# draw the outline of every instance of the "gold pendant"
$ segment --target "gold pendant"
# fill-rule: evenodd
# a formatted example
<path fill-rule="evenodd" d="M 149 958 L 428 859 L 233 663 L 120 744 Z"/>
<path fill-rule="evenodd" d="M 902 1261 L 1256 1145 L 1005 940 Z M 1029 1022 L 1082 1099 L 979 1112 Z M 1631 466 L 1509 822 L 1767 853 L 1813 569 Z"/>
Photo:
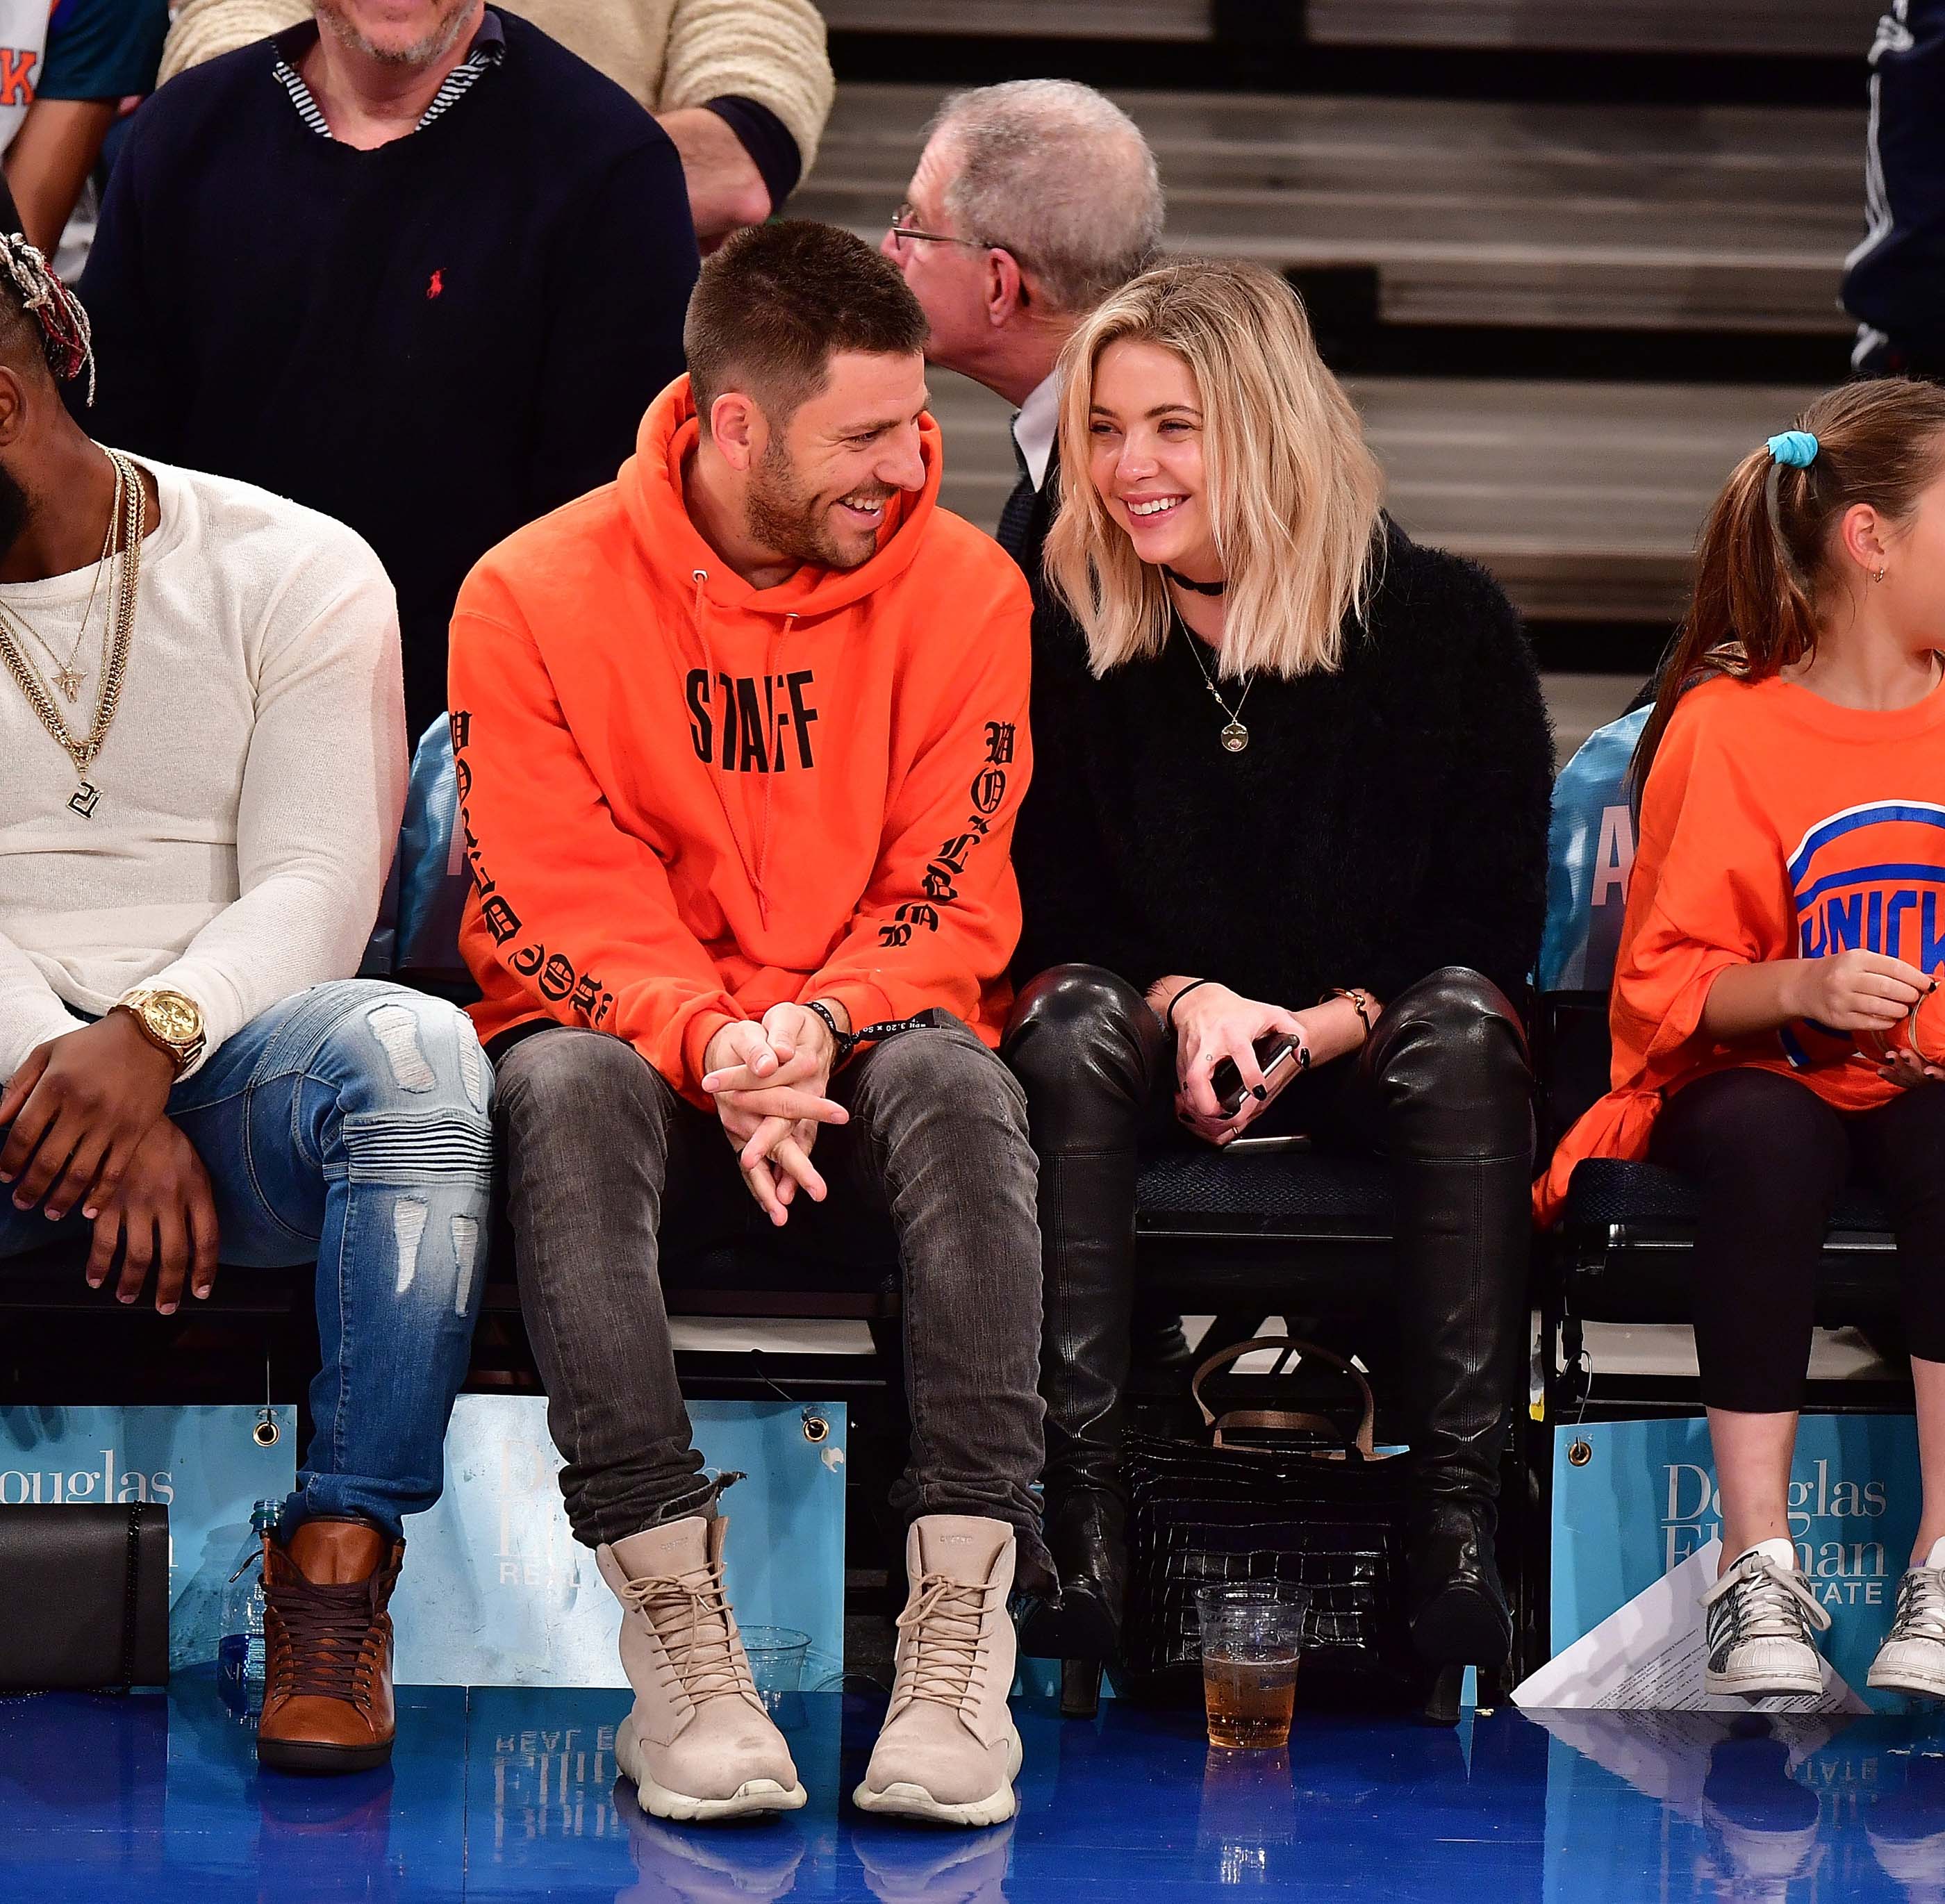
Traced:
<path fill-rule="evenodd" d="M 69 808 L 84 818 L 91 818 L 100 797 L 99 790 L 83 778 L 67 803 Z"/>
<path fill-rule="evenodd" d="M 1239 721 L 1233 719 L 1220 732 L 1221 743 L 1225 750 L 1234 753 L 1240 753 L 1246 749 L 1249 743 L 1248 729 Z"/>
<path fill-rule="evenodd" d="M 84 676 L 69 665 L 57 670 L 54 678 L 56 686 L 71 704 L 76 701 L 83 683 Z"/>

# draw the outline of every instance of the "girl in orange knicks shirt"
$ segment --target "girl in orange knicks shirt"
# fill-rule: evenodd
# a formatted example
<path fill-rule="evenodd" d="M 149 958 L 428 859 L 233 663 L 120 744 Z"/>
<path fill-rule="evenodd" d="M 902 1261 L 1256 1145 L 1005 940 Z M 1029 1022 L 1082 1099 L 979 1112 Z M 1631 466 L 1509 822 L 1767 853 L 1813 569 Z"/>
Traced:
<path fill-rule="evenodd" d="M 1585 1157 L 1647 1157 L 1681 1172 L 1698 1189 L 1694 1327 L 1720 1488 L 1724 1564 L 1706 1596 L 1709 1691 L 1755 1696 L 1816 1692 L 1822 1668 L 1814 1639 L 1831 1618 L 1798 1571 L 1786 1516 L 1791 1460 L 1812 1326 L 1814 1277 L 1834 1198 L 1854 1174 L 1880 1194 L 1895 1227 L 1925 1487 L 1919 1536 L 1871 1686 L 1945 1696 L 1945 997 L 1933 999 L 1945 957 L 1945 390 L 1895 380 L 1836 390 L 1736 468 L 1705 526 L 1694 599 L 1633 763 L 1640 835 L 1611 1007 L 1614 1089 L 1569 1132 L 1535 1198 L 1543 1221 L 1557 1212 L 1575 1163 Z"/>

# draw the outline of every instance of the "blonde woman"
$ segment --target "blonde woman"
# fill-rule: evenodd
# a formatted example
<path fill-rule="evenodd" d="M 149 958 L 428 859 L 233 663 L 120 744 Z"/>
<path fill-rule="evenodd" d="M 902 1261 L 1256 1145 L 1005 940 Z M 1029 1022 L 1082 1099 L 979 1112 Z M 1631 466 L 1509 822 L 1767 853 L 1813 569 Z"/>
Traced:
<path fill-rule="evenodd" d="M 1498 1467 L 1522 1348 L 1532 1130 L 1527 1051 L 1516 1009 L 1542 926 L 1552 741 L 1536 672 L 1512 610 L 1484 571 L 1410 541 L 1382 513 L 1380 474 L 1348 399 L 1318 358 L 1300 304 L 1281 279 L 1247 265 L 1178 263 L 1147 273 L 1106 301 L 1066 347 L 1059 447 L 1062 494 L 1034 635 L 1036 776 L 1016 841 L 1026 925 L 1016 972 L 1024 984 L 1004 1046 L 1031 1103 L 1044 1246 L 1047 1530 L 1063 1590 L 1028 1629 L 1031 1650 L 1109 1658 L 1117 1641 L 1126 1564 L 1117 1458 L 1133 1277 L 1137 1158 L 1154 1147 L 1281 1132 L 1394 1163 L 1396 1347 L 1386 1385 L 1416 1469 L 1408 1613 L 1428 1662 L 1502 1664 L 1512 1629 L 1493 1551 Z M 1294 1038 L 1299 1055 L 1266 1080 L 1253 1048 L 1267 1034 Z M 1226 1058 L 1247 1088 L 1225 1117 L 1212 1075 Z"/>

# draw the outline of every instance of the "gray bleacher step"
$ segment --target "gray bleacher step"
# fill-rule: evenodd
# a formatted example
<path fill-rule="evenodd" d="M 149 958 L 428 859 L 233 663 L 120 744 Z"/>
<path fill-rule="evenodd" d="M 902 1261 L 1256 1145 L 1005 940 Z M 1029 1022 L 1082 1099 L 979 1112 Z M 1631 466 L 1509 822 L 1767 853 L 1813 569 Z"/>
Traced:
<path fill-rule="evenodd" d="M 1306 0 L 1304 20 L 1308 39 L 1321 45 L 1486 49 L 1527 51 L 1563 51 L 1860 57 L 1869 49 L 1878 15 L 1890 10 L 1887 0 Z M 1069 7 L 1047 13 L 1095 10 Z"/>
<path fill-rule="evenodd" d="M 1212 0 L 960 0 L 949 9 L 927 7 L 914 0 L 822 0 L 821 8 L 828 26 L 834 31 L 939 34 L 979 37 L 1060 37 L 1136 41 L 1204 41 L 1211 37 Z"/>
<path fill-rule="evenodd" d="M 1885 0 L 1306 0 L 1303 8 L 1259 0 L 1267 34 L 1336 46 L 1827 57 L 1862 56 Z M 923 7 L 913 0 L 824 0 L 822 10 L 829 27 L 839 31 L 1190 42 L 1214 39 L 1216 11 L 1211 0 L 963 0 L 948 9 Z"/>
<path fill-rule="evenodd" d="M 1409 533 L 1484 562 L 1528 617 L 1549 620 L 1667 622 L 1681 607 L 1695 535 L 1709 502 L 1738 458 L 1788 424 L 1816 393 L 1804 388 L 1367 377 L 1350 385 L 1388 476 L 1389 507 Z M 945 503 L 990 530 L 1016 478 L 1004 404 L 967 380 L 934 370 L 929 380 L 945 442 Z"/>
<path fill-rule="evenodd" d="M 1863 112 L 1832 109 L 1531 106 L 1481 103 L 1131 92 L 1117 94 L 1154 143 L 1170 196 L 1169 246 L 1177 251 L 1247 257 L 1280 268 L 1367 267 L 1376 273 L 1379 316 L 1390 322 L 1840 334 L 1851 327 L 1836 303 L 1842 258 L 1863 233 Z M 815 172 L 791 200 L 794 215 L 825 217 L 877 240 L 908 179 L 923 124 L 942 94 L 934 87 L 857 82 L 841 87 Z"/>

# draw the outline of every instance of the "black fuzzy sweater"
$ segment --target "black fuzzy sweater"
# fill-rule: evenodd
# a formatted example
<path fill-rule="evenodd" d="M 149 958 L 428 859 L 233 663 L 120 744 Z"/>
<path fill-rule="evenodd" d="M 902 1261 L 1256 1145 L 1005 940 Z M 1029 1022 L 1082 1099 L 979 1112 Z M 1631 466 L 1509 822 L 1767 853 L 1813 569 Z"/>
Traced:
<path fill-rule="evenodd" d="M 1250 741 L 1241 754 L 1225 753 L 1218 738 L 1226 718 L 1205 687 L 1179 622 L 1161 655 L 1091 678 L 1078 627 L 1046 598 L 1036 606 L 1032 719 L 1036 769 L 1015 843 L 1025 923 L 1014 968 L 1017 979 L 1065 961 L 1101 964 L 1144 988 L 1165 974 L 1213 977 L 1244 994 L 1301 1010 L 1331 987 L 1362 984 L 1386 1000 L 1443 965 L 1474 967 L 1518 999 L 1536 955 L 1543 922 L 1552 752 L 1550 727 L 1533 661 L 1512 608 L 1485 571 L 1442 551 L 1419 547 L 1389 524 L 1386 568 L 1363 630 L 1351 629 L 1340 672 L 1285 680 L 1259 673 L 1241 713 Z M 1217 682 L 1232 708 L 1242 684 Z"/>

